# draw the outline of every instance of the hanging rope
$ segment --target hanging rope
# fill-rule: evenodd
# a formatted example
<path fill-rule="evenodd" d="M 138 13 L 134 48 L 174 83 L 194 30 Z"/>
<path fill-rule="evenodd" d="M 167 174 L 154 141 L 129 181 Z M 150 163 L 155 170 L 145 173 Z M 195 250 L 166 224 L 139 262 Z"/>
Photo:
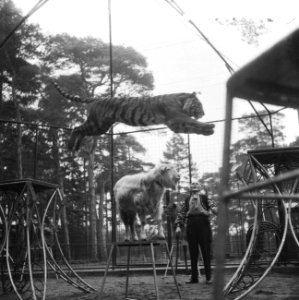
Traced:
<path fill-rule="evenodd" d="M 13 35 L 20 26 L 31 16 L 40 8 L 47 2 L 49 1 L 47 0 L 40 0 L 17 24 L 12 30 L 4 39 L 1 43 L 0 46 L 0 50 L 4 46 Z"/>
<path fill-rule="evenodd" d="M 221 53 L 211 42 L 207 37 L 191 19 L 187 18 L 188 23 L 195 29 L 210 47 L 211 47 L 224 63 L 231 75 L 234 71 L 233 67 L 231 66 Z M 250 105 L 270 136 L 271 136 L 272 144 L 273 149 L 274 147 L 274 138 L 273 131 L 272 118 L 271 114 L 272 114 L 266 106 L 261 102 L 260 103 L 264 108 L 268 114 L 270 123 L 270 130 L 268 127 L 261 117 L 259 113 L 250 100 L 247 100 Z M 182 9 L 174 0 L 165 0 L 173 9 L 183 17 L 186 17 L 186 15 Z"/>

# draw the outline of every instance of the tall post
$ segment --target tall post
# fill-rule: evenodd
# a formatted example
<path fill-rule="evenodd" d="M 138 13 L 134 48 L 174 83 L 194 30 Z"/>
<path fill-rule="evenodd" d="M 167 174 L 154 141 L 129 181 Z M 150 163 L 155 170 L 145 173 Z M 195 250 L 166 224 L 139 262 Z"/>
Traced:
<path fill-rule="evenodd" d="M 224 135 L 224 141 L 222 161 L 221 180 L 219 188 L 218 217 L 217 215 L 217 233 L 214 247 L 214 251 L 216 259 L 215 281 L 214 288 L 214 299 L 220 300 L 224 300 L 223 292 L 224 284 L 224 276 L 225 250 L 225 238 L 227 233 L 228 225 L 228 207 L 227 207 L 229 199 L 226 197 L 225 192 L 227 192 L 229 188 L 230 164 L 230 154 L 231 132 L 232 126 L 233 98 L 230 92 L 227 90 L 226 103 L 225 128 Z"/>
<path fill-rule="evenodd" d="M 189 185 L 191 185 L 192 181 L 192 165 L 191 165 L 192 163 L 191 158 L 190 143 L 190 136 L 188 133 L 187 137 L 188 145 L 188 156 L 189 172 Z"/>
<path fill-rule="evenodd" d="M 116 240 L 116 207 L 114 195 L 113 191 L 114 181 L 114 149 L 113 132 L 113 128 L 111 128 L 110 131 L 110 176 L 111 186 L 110 191 L 111 199 L 112 221 L 112 240 L 111 238 L 112 243 L 117 241 Z M 108 4 L 109 24 L 109 44 L 110 66 L 110 97 L 113 98 L 114 94 L 113 73 L 113 55 L 112 51 L 113 47 L 112 42 L 112 28 L 111 7 L 111 0 L 108 0 Z M 116 251 L 113 252 L 112 260 L 112 264 L 115 265 L 116 263 Z"/>
<path fill-rule="evenodd" d="M 172 245 L 172 229 L 171 218 L 168 210 L 167 217 L 167 236 L 168 248 L 171 249 Z M 170 192 L 168 189 L 165 194 L 166 206 L 168 208 L 169 208 L 170 200 Z"/>
<path fill-rule="evenodd" d="M 36 124 L 35 131 L 35 139 L 34 156 L 34 171 L 33 178 L 36 179 L 37 175 L 37 168 L 38 152 L 38 124 Z"/>

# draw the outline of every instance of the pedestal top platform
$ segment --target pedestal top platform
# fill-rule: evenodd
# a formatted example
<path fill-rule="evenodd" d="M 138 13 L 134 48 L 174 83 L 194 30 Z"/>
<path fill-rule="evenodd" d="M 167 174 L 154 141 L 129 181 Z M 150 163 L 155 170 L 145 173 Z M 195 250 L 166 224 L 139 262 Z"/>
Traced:
<path fill-rule="evenodd" d="M 55 189 L 59 186 L 55 184 L 53 184 L 39 180 L 29 178 L 25 178 L 23 179 L 8 180 L 2 181 L 0 183 L 0 191 L 15 191 L 19 192 L 23 190 L 24 186 L 29 183 L 32 184 L 33 188 L 38 192 L 44 190 L 51 189 Z"/>

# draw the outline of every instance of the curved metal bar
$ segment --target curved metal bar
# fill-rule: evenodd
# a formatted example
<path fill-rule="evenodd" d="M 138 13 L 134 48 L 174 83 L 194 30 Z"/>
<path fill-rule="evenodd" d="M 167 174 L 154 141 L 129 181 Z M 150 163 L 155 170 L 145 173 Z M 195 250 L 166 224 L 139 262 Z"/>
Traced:
<path fill-rule="evenodd" d="M 0 220 L 2 215 L 3 217 L 3 226 L 4 224 L 3 233 L 4 233 L 2 245 L 0 245 L 0 255 L 4 249 L 5 245 L 6 238 L 7 232 L 7 222 L 6 220 L 4 211 L 2 206 L 0 203 Z"/>
<path fill-rule="evenodd" d="M 294 228 L 292 221 L 291 214 L 291 207 L 289 210 L 289 216 L 290 214 L 289 218 L 290 228 L 294 239 L 299 249 L 299 241 L 298 239 L 295 231 Z"/>
<path fill-rule="evenodd" d="M 292 207 L 291 208 L 292 201 L 289 201 L 288 211 L 289 217 L 289 223 L 291 232 L 296 243 L 299 249 L 299 241 L 295 232 L 294 227 L 292 223 L 291 213 Z M 299 181 L 298 177 L 295 181 L 295 182 L 292 189 L 292 193 L 294 193 L 298 185 Z"/>
<path fill-rule="evenodd" d="M 49 248 L 46 242 L 45 243 L 45 248 L 47 252 L 48 258 L 52 259 L 51 260 L 51 263 L 49 260 L 47 261 L 52 270 L 61 278 L 67 282 L 75 287 L 84 291 L 87 291 L 79 285 L 67 275 L 65 271 L 60 267 Z M 55 196 L 56 196 L 57 191 L 56 189 L 49 200 L 44 213 L 42 221 L 43 225 L 45 223 L 45 219 L 47 215 L 47 213 L 50 207 Z M 55 235 L 55 240 L 59 242 L 58 239 L 57 237 L 57 240 Z M 59 272 L 57 271 L 58 269 L 59 271 Z"/>
<path fill-rule="evenodd" d="M 265 178 L 270 178 L 270 176 L 267 171 L 261 163 L 260 165 L 260 162 L 254 157 L 252 157 L 252 158 L 258 166 L 262 176 L 267 177 Z M 273 223 L 274 221 L 274 219 L 271 211 L 270 212 L 271 217 Z M 264 213 L 264 211 L 262 211 L 264 220 L 266 219 Z M 279 194 L 280 192 L 278 188 L 277 186 L 276 190 Z M 275 183 L 273 186 L 276 187 Z"/>
<path fill-rule="evenodd" d="M 69 284 L 70 284 L 76 288 L 77 288 L 85 292 L 89 292 L 87 289 L 81 286 L 74 280 L 67 275 L 67 274 L 60 266 L 56 261 L 47 245 L 47 249 L 48 257 L 52 258 L 51 259 L 51 263 L 48 259 L 48 263 L 52 270 L 62 279 Z"/>
<path fill-rule="evenodd" d="M 42 300 L 45 300 L 46 296 L 47 284 L 47 255 L 45 247 L 46 246 L 44 232 L 44 217 L 41 221 L 40 216 L 40 215 L 36 206 L 35 207 L 38 219 L 38 221 L 41 227 L 40 229 L 41 243 L 41 247 L 43 255 L 43 264 L 44 278 L 43 276 L 44 283 L 43 287 Z"/>
<path fill-rule="evenodd" d="M 11 271 L 9 258 L 10 258 L 9 250 L 10 246 L 9 244 L 10 232 L 10 227 L 11 223 L 9 220 L 7 228 L 6 241 L 6 262 L 8 274 L 9 278 L 15 293 L 20 300 L 24 300 L 23 299 L 19 293 L 17 288 L 14 282 L 13 277 Z M 12 217 L 12 214 L 11 215 Z"/>
<path fill-rule="evenodd" d="M 257 237 L 258 229 L 257 223 L 258 221 L 257 216 L 258 218 L 258 205 L 256 211 L 256 216 L 252 233 L 249 245 L 242 261 L 241 262 L 239 267 L 231 279 L 225 287 L 224 291 L 225 297 L 232 292 L 233 288 L 235 288 L 238 282 L 242 276 L 248 265 L 250 256 L 251 256 L 253 247 Z M 283 199 L 281 199 L 283 204 L 284 212 L 284 229 L 282 238 L 279 246 L 275 256 L 270 264 L 257 281 L 256 281 L 247 289 L 240 295 L 233 299 L 237 300 L 241 299 L 250 293 L 267 275 L 270 271 L 277 260 L 283 248 L 285 242 L 287 231 L 288 225 L 290 221 L 290 212 L 287 211 L 286 205 Z M 253 157 L 258 165 L 261 175 L 266 178 L 270 178 L 270 176 L 265 168 Z M 281 193 L 276 183 L 272 183 L 272 187 L 273 186 L 277 193 L 282 194 Z M 292 191 L 294 191 L 298 183 L 297 178 L 294 184 Z M 249 188 L 248 192 L 255 189 L 254 185 Z M 254 176 L 254 180 L 258 180 L 256 176 Z M 250 165 L 253 166 L 253 164 Z"/>
<path fill-rule="evenodd" d="M 258 205 L 256 205 L 254 201 L 252 201 L 254 208 L 255 213 L 254 215 L 254 219 L 253 228 L 249 243 L 247 247 L 246 251 L 241 261 L 239 266 L 227 284 L 225 285 L 224 290 L 224 295 L 226 295 L 230 294 L 235 287 L 237 283 L 241 278 L 246 268 L 250 258 L 257 238 L 257 234 L 254 234 L 257 232 L 258 228 L 258 221 L 259 209 Z M 252 172 L 254 180 L 255 181 L 257 180 L 256 173 Z M 249 161 L 250 167 L 253 168 L 253 165 L 250 159 Z M 247 184 L 243 178 L 241 178 L 242 181 L 246 186 Z"/>
<path fill-rule="evenodd" d="M 79 276 L 71 266 L 66 258 L 63 253 L 58 237 L 55 231 L 56 242 L 57 241 L 59 249 L 61 253 L 63 259 L 68 268 L 72 271 L 73 274 L 76 278 L 90 289 L 93 291 L 97 290 L 95 289 L 89 284 Z M 60 201 L 61 201 L 61 203 L 63 198 L 59 189 L 57 189 Z"/>
<path fill-rule="evenodd" d="M 254 203 L 256 202 L 252 201 L 254 208 L 255 213 L 254 215 L 254 219 L 253 228 L 249 243 L 247 247 L 246 251 L 241 261 L 239 266 L 227 284 L 225 285 L 224 290 L 224 295 L 229 295 L 233 290 L 236 286 L 236 285 L 242 277 L 245 270 L 246 269 L 253 251 L 253 249 L 257 239 L 258 224 L 259 206 Z M 252 172 L 252 176 L 255 183 L 258 180 L 255 172 Z M 250 166 L 251 171 L 254 167 L 251 159 L 249 158 L 248 162 Z M 241 179 L 244 185 L 248 186 L 244 179 L 241 176 L 240 180 Z"/>
<path fill-rule="evenodd" d="M 289 214 L 288 214 L 285 202 L 282 200 L 284 211 L 285 220 L 284 221 L 284 229 L 282 238 L 277 252 L 271 263 L 268 267 L 256 282 L 247 289 L 243 294 L 236 298 L 234 299 L 237 300 L 241 299 L 250 293 L 267 275 L 270 271 L 277 260 L 281 252 L 285 242 L 287 231 L 288 226 Z M 260 169 L 263 173 L 262 175 L 266 177 L 266 178 L 270 178 L 270 176 L 265 168 L 256 160 L 255 160 L 259 165 Z M 280 190 L 276 184 L 272 184 L 276 191 L 280 194 L 281 194 Z"/>
<path fill-rule="evenodd" d="M 25 199 L 23 197 L 27 189 L 27 185 L 24 185 L 21 191 L 14 202 L 12 203 L 9 211 L 8 212 L 7 223 L 6 242 L 5 240 L 6 250 L 6 263 L 8 275 L 11 284 L 15 293 L 20 300 L 24 300 L 20 294 L 16 285 L 15 284 L 14 279 L 12 275 L 12 272 L 10 262 L 10 258 L 11 258 L 9 250 L 10 250 L 10 229 L 12 224 L 12 220 L 17 208 L 17 206 L 20 202 L 24 202 Z"/>
<path fill-rule="evenodd" d="M 31 249 L 30 234 L 30 230 L 31 220 L 30 210 L 28 206 L 28 203 L 26 203 L 26 238 L 27 254 L 28 268 L 30 281 L 30 285 L 33 299 L 36 300 L 37 300 L 35 291 L 33 275 L 32 268 Z"/>
<path fill-rule="evenodd" d="M 291 232 L 294 239 L 299 249 L 299 241 L 296 234 L 292 223 L 291 216 L 291 200 L 289 203 L 288 215 L 289 213 L 289 223 Z"/>
<path fill-rule="evenodd" d="M 252 234 L 257 231 L 258 225 L 257 227 L 258 219 L 258 209 L 256 205 L 255 210 L 253 229 L 247 249 L 239 266 L 229 281 L 226 285 L 224 289 L 224 295 L 228 295 L 232 290 L 235 286 L 236 282 L 243 276 L 243 273 L 246 267 L 247 262 L 248 263 L 253 250 L 253 248 L 257 238 L 257 234 Z"/>
<path fill-rule="evenodd" d="M 280 243 L 278 250 L 270 265 L 268 267 L 264 272 L 262 276 L 251 286 L 241 295 L 238 297 L 234 299 L 237 300 L 241 299 L 250 293 L 256 286 L 262 282 L 262 281 L 268 274 L 277 260 L 283 248 L 285 242 L 288 225 L 288 215 L 286 211 L 286 206 L 283 200 L 283 205 L 285 212 L 285 223 L 284 227 L 283 236 Z"/>
<path fill-rule="evenodd" d="M 48 257 L 50 257 L 55 267 L 51 266 L 51 264 L 49 264 L 54 271 L 58 269 L 59 269 L 60 273 L 56 274 L 58 275 L 64 280 L 69 283 L 78 288 L 86 292 L 94 291 L 97 289 L 95 289 L 89 284 L 80 277 L 71 266 L 68 261 L 64 254 L 59 241 L 57 234 L 56 230 L 54 234 L 56 243 L 60 254 L 65 264 L 71 272 L 82 285 L 81 285 L 75 281 L 67 274 L 62 270 L 49 249 L 47 245 L 46 246 Z M 60 201 L 61 203 L 62 201 L 62 196 L 60 190 L 57 188 L 48 202 L 48 203 L 45 210 L 43 218 L 43 222 L 45 222 L 45 218 L 52 203 L 54 198 L 57 194 Z M 54 206 L 56 202 L 57 201 L 55 201 Z"/>
<path fill-rule="evenodd" d="M 36 229 L 40 235 L 41 241 L 39 239 L 38 233 L 36 236 L 36 242 L 40 244 L 38 246 L 42 249 L 43 271 L 43 281 L 42 300 L 44 300 L 46 295 L 47 272 L 46 253 L 43 241 L 44 239 L 44 227 L 41 221 L 38 210 L 36 205 L 37 201 L 37 197 L 34 189 L 30 181 L 27 183 L 31 196 L 31 203 L 27 198 L 26 207 L 26 225 L 27 249 L 28 257 L 27 255 L 28 262 L 28 266 L 30 281 L 32 292 L 32 296 L 34 300 L 37 300 L 36 289 L 34 282 L 33 272 L 32 268 L 33 264 L 31 253 L 31 242 L 32 238 L 30 238 L 30 228 L 35 226 L 32 221 L 33 219 L 33 214 L 35 213 L 37 217 L 38 224 Z"/>

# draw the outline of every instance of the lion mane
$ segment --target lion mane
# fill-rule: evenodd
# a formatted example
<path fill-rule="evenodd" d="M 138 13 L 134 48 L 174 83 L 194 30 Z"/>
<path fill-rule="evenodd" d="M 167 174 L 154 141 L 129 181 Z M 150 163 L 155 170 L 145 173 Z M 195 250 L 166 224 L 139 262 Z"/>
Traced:
<path fill-rule="evenodd" d="M 158 225 L 158 238 L 165 238 L 162 224 L 163 202 L 163 197 L 166 189 L 170 189 L 175 190 L 180 177 L 174 167 L 170 165 L 160 165 L 146 172 L 130 175 L 126 175 L 116 182 L 114 189 L 115 198 L 120 217 L 125 226 L 125 240 L 130 240 L 130 234 L 133 241 L 138 239 L 137 233 L 135 227 L 136 223 L 140 220 L 140 239 L 146 240 L 146 236 L 144 228 L 146 224 L 146 216 L 150 214 L 154 216 Z"/>

